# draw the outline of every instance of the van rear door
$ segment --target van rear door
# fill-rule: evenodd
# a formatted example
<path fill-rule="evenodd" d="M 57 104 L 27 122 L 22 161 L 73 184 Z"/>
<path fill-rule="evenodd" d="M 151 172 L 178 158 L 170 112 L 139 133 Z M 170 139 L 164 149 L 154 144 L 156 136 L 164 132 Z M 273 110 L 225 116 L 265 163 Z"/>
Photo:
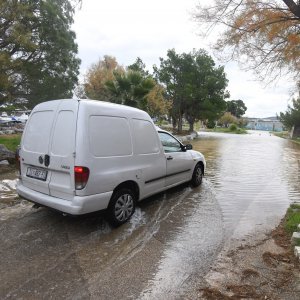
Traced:
<path fill-rule="evenodd" d="M 49 194 L 49 184 L 51 176 L 51 171 L 47 168 L 50 142 L 55 115 L 59 102 L 60 101 L 54 101 L 52 102 L 47 102 L 39 105 L 33 110 L 26 125 L 25 130 L 23 134 L 20 153 L 21 155 L 21 176 L 23 185 L 31 189 L 45 194 Z"/>
<path fill-rule="evenodd" d="M 40 104 L 36 109 L 34 109 L 26 127 L 22 141 L 21 156 L 21 174 L 23 185 L 40 192 L 53 196 L 68 200 L 72 198 L 75 189 L 74 176 L 75 147 L 76 127 L 77 114 L 79 102 L 74 100 L 61 100 L 59 101 L 51 101 Z"/>
<path fill-rule="evenodd" d="M 76 131 L 77 115 L 79 104 L 79 102 L 75 100 L 71 100 L 67 101 L 62 101 L 58 108 L 54 122 L 51 140 L 49 147 L 50 164 L 49 167 L 51 174 L 51 178 L 49 184 L 49 194 L 52 196 L 68 200 L 70 200 L 75 194 L 74 166 L 75 160 L 75 147 Z"/>

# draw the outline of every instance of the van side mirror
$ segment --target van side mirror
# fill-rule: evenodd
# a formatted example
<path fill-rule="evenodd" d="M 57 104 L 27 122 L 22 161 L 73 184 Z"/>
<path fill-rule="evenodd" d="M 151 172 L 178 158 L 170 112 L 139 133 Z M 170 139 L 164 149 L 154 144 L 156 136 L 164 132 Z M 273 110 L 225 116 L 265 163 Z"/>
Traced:
<path fill-rule="evenodd" d="M 186 144 L 188 145 L 183 145 L 181 146 L 182 150 L 183 151 L 192 150 L 193 148 L 194 147 L 190 144 Z"/>
<path fill-rule="evenodd" d="M 188 144 L 184 146 L 184 149 L 187 150 L 192 150 L 192 148 L 193 148 L 191 144 Z"/>

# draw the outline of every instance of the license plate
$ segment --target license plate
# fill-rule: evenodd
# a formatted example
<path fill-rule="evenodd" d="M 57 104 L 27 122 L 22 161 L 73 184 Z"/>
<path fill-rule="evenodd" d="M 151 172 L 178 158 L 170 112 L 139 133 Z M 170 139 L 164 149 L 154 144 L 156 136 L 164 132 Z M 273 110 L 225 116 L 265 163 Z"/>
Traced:
<path fill-rule="evenodd" d="M 33 167 L 28 167 L 27 170 L 26 176 L 32 178 L 44 181 L 46 181 L 47 175 L 47 171 L 42 169 L 32 168 Z"/>

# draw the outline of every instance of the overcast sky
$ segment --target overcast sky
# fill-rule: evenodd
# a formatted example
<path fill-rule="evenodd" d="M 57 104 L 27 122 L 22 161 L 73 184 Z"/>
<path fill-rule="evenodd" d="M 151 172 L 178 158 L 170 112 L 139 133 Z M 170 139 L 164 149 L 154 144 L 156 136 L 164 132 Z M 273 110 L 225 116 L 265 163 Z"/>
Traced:
<path fill-rule="evenodd" d="M 214 57 L 209 45 L 216 39 L 214 34 L 205 39 L 199 36 L 199 25 L 192 20 L 192 14 L 198 1 L 194 0 L 108 0 L 83 0 L 81 9 L 76 11 L 73 29 L 76 33 L 79 50 L 79 56 L 82 61 L 81 66 L 81 75 L 84 75 L 87 69 L 105 55 L 115 56 L 119 64 L 126 66 L 133 63 L 137 57 L 140 57 L 151 71 L 153 64 L 159 65 L 159 57 L 165 57 L 168 49 L 176 48 L 176 53 L 189 52 L 195 49 L 204 48 Z M 281 111 L 285 111 L 290 100 L 293 86 L 287 84 L 287 80 L 283 80 L 267 87 L 263 84 L 256 81 L 254 76 L 239 69 L 236 63 L 225 64 L 225 71 L 229 80 L 228 89 L 232 99 L 243 99 L 248 109 L 245 116 L 260 117 L 274 116 Z M 200 0 L 202 4 L 210 0 Z"/>

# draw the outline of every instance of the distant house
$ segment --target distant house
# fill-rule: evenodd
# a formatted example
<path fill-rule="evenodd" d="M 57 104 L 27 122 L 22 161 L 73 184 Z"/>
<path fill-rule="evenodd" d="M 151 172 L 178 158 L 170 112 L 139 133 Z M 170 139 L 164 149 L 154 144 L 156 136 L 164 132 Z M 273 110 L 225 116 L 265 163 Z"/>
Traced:
<path fill-rule="evenodd" d="M 278 117 L 270 117 L 268 118 L 245 118 L 245 119 L 248 123 L 247 122 L 246 128 L 252 130 L 274 131 L 280 132 L 284 130 L 284 125 L 276 118 Z"/>

